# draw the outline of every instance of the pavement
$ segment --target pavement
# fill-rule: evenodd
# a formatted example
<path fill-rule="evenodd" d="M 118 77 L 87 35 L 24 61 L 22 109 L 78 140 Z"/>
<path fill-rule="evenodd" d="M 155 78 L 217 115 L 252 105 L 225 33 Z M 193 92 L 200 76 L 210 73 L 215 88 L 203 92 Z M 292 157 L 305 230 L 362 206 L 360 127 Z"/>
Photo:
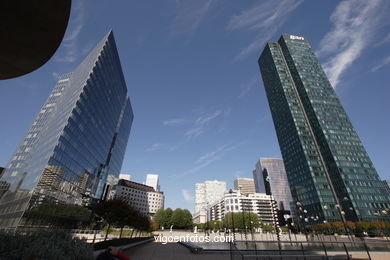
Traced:
<path fill-rule="evenodd" d="M 182 260 L 182 259 L 189 260 L 230 260 L 230 253 L 207 253 L 195 254 L 191 253 L 189 249 L 177 243 L 170 243 L 164 244 L 156 242 L 150 242 L 145 244 L 125 250 L 124 253 L 129 256 L 130 256 L 132 260 L 159 260 L 163 259 Z M 371 252 L 371 260 L 390 260 L 390 253 L 384 252 Z M 366 254 L 362 252 L 353 252 L 352 255 L 352 259 L 368 259 Z M 237 256 L 232 259 L 242 259 Z M 306 257 L 306 260 L 311 259 L 308 257 Z M 279 257 L 274 259 L 280 259 Z M 254 257 L 249 259 L 255 259 Z M 317 260 L 320 258 L 314 258 Z"/>
<path fill-rule="evenodd" d="M 201 260 L 199 259 L 206 260 L 212 259 L 218 260 L 231 259 L 230 255 L 230 252 L 205 252 L 198 254 L 194 254 L 186 247 L 177 243 L 167 243 L 165 244 L 153 241 L 148 243 L 124 250 L 125 254 L 129 256 L 134 260 L 152 260 L 171 259 L 175 260 L 177 259 L 194 260 L 192 259 Z M 390 260 L 390 252 L 370 252 L 372 260 Z M 169 236 L 177 236 L 189 234 L 192 236 L 197 235 L 190 232 L 180 231 L 176 231 L 170 232 L 165 231 L 161 232 L 156 232 L 156 235 Z M 350 252 L 352 255 L 352 259 L 368 259 L 366 252 Z M 333 242 L 348 241 L 348 237 L 339 237 L 334 239 Z M 265 234 L 255 238 L 260 238 L 267 240 L 271 240 L 271 238 Z M 305 237 L 295 237 L 290 240 L 306 241 Z M 237 255 L 233 259 L 241 259 L 241 257 Z M 241 237 L 238 233 L 236 239 L 240 239 Z M 219 235 L 217 234 L 210 234 L 211 237 Z M 338 254 L 336 251 L 331 254 Z M 340 254 L 345 254 L 345 252 L 340 252 Z M 198 233 L 198 235 L 202 234 L 203 233 Z M 256 259 L 251 257 L 250 259 Z M 280 259 L 279 257 L 274 259 Z M 319 259 L 317 256 L 315 259 Z M 307 260 L 310 258 L 306 257 Z"/>
<path fill-rule="evenodd" d="M 150 242 L 124 251 L 125 254 L 129 256 L 133 260 L 159 260 L 163 259 L 182 260 L 182 259 L 189 260 L 230 260 L 230 254 L 228 253 L 197 254 L 193 254 L 189 249 L 177 243 L 170 243 L 164 244 L 156 242 Z"/>

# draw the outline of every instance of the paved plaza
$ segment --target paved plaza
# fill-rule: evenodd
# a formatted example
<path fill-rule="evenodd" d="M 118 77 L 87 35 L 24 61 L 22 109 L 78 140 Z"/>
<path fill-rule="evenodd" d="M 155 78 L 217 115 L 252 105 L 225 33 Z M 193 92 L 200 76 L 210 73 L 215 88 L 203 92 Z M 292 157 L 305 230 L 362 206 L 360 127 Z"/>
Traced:
<path fill-rule="evenodd" d="M 192 253 L 188 248 L 178 243 L 173 242 L 163 243 L 154 241 L 125 250 L 125 253 L 134 260 L 176 259 L 186 259 L 190 260 L 195 259 L 205 259 L 203 260 L 214 259 L 218 260 L 227 259 L 231 259 L 229 251 L 225 252 L 204 252 L 197 254 Z M 156 232 L 155 235 L 168 236 L 179 236 L 183 237 L 201 235 L 206 235 L 201 232 L 194 234 L 193 232 L 177 231 L 173 230 L 172 232 L 164 231 Z M 370 252 L 372 260 L 390 260 L 390 252 Z M 367 252 L 350 252 L 353 259 L 368 259 Z M 272 234 L 256 234 L 255 237 L 258 240 L 262 239 L 268 241 L 273 240 Z M 290 240 L 298 240 L 305 241 L 306 237 L 302 235 L 292 236 Z M 338 242 L 349 239 L 346 237 L 340 237 L 334 238 L 331 240 L 336 242 L 336 238 Z M 236 239 L 240 240 L 246 236 L 243 234 L 236 234 Z M 341 255 L 345 255 L 345 252 L 327 252 L 333 255 L 337 254 Z M 232 258 L 235 259 L 243 259 L 238 254 Z M 210 237 L 218 236 L 218 233 L 211 233 Z M 267 257 L 258 257 L 257 259 L 271 259 Z M 316 252 L 317 255 L 323 255 L 323 252 Z M 256 259 L 254 256 L 244 259 Z M 288 240 L 287 235 L 283 239 Z M 280 259 L 278 256 L 273 259 Z M 248 240 L 250 240 L 251 236 L 248 236 Z M 306 259 L 311 259 L 310 257 L 306 257 Z M 317 256 L 315 259 L 320 259 Z M 331 238 L 327 238 L 328 241 Z M 260 250 L 258 254 L 261 254 Z"/>
<path fill-rule="evenodd" d="M 151 242 L 146 244 L 126 250 L 125 249 L 125 254 L 131 257 L 132 260 L 159 260 L 163 259 L 182 260 L 182 259 L 191 260 L 195 259 L 198 260 L 230 260 L 230 254 L 228 253 L 197 254 L 193 254 L 189 249 L 177 243 L 170 243 L 164 244 L 155 242 Z"/>
<path fill-rule="evenodd" d="M 155 242 L 151 242 L 146 244 L 129 249 L 125 250 L 125 254 L 131 257 L 132 260 L 157 260 L 166 259 L 179 260 L 183 259 L 190 260 L 230 260 L 230 253 L 207 253 L 195 254 L 191 253 L 189 249 L 177 243 L 170 243 L 164 244 Z M 390 253 L 378 252 L 371 252 L 371 256 L 372 260 L 390 260 Z M 363 252 L 353 252 L 352 255 L 352 259 L 368 259 L 366 254 Z M 258 257 L 258 260 L 263 259 L 269 259 L 266 257 Z M 237 257 L 232 259 L 242 259 Z M 248 259 L 254 260 L 254 257 Z M 280 259 L 279 257 L 274 259 Z"/>

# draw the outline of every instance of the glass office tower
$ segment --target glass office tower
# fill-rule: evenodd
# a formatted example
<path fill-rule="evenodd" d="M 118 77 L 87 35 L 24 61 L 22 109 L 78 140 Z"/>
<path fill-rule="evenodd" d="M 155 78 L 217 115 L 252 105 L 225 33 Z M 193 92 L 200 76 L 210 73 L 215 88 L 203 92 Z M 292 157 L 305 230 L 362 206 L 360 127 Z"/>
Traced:
<path fill-rule="evenodd" d="M 329 81 L 308 42 L 305 37 L 283 34 L 278 42 L 267 44 L 259 59 L 259 65 L 285 166 L 292 195 L 297 207 L 297 213 L 303 219 L 311 224 L 319 223 L 325 221 L 339 221 L 343 219 L 354 221 L 390 221 L 389 215 L 385 210 L 390 208 L 390 200 L 380 179 L 364 147 L 350 121 Z"/>
<path fill-rule="evenodd" d="M 260 158 L 256 165 L 256 169 L 254 171 L 254 177 L 258 181 L 256 185 L 256 192 L 263 192 L 269 195 L 273 195 L 274 198 L 278 205 L 278 209 L 281 210 L 291 211 L 291 205 L 293 201 L 290 190 L 284 165 L 283 160 L 278 158 Z"/>
<path fill-rule="evenodd" d="M 25 138 L 18 148 L 8 164 L 7 168 L 0 181 L 1 190 L 7 190 L 0 199 L 0 228 L 12 228 L 17 227 L 25 211 L 37 204 L 48 201 L 52 202 L 85 205 L 99 199 L 105 198 L 119 175 L 133 119 L 133 114 L 113 34 L 109 32 L 74 71 L 61 77 L 34 121 Z"/>

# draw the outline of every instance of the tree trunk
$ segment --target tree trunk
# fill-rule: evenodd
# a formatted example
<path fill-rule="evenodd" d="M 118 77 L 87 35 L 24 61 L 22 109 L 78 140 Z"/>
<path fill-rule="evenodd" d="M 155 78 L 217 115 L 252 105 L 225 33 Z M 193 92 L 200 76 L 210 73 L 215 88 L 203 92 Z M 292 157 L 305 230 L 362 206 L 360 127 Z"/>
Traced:
<path fill-rule="evenodd" d="M 108 225 L 106 233 L 104 240 L 105 241 L 106 241 L 108 236 L 109 230 L 111 226 L 109 225 Z"/>
<path fill-rule="evenodd" d="M 123 227 L 120 228 L 120 233 L 119 238 L 122 238 Z"/>

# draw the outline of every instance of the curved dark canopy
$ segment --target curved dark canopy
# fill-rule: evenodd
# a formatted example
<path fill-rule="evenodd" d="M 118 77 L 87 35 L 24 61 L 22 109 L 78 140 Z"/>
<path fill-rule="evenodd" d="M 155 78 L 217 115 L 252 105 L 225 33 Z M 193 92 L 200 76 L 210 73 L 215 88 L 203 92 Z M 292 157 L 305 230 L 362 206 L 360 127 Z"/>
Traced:
<path fill-rule="evenodd" d="M 71 0 L 5 0 L 0 2 L 0 79 L 8 79 L 27 74 L 37 69 L 47 62 L 53 55 L 59 46 L 62 40 L 67 27 L 71 8 Z"/>

